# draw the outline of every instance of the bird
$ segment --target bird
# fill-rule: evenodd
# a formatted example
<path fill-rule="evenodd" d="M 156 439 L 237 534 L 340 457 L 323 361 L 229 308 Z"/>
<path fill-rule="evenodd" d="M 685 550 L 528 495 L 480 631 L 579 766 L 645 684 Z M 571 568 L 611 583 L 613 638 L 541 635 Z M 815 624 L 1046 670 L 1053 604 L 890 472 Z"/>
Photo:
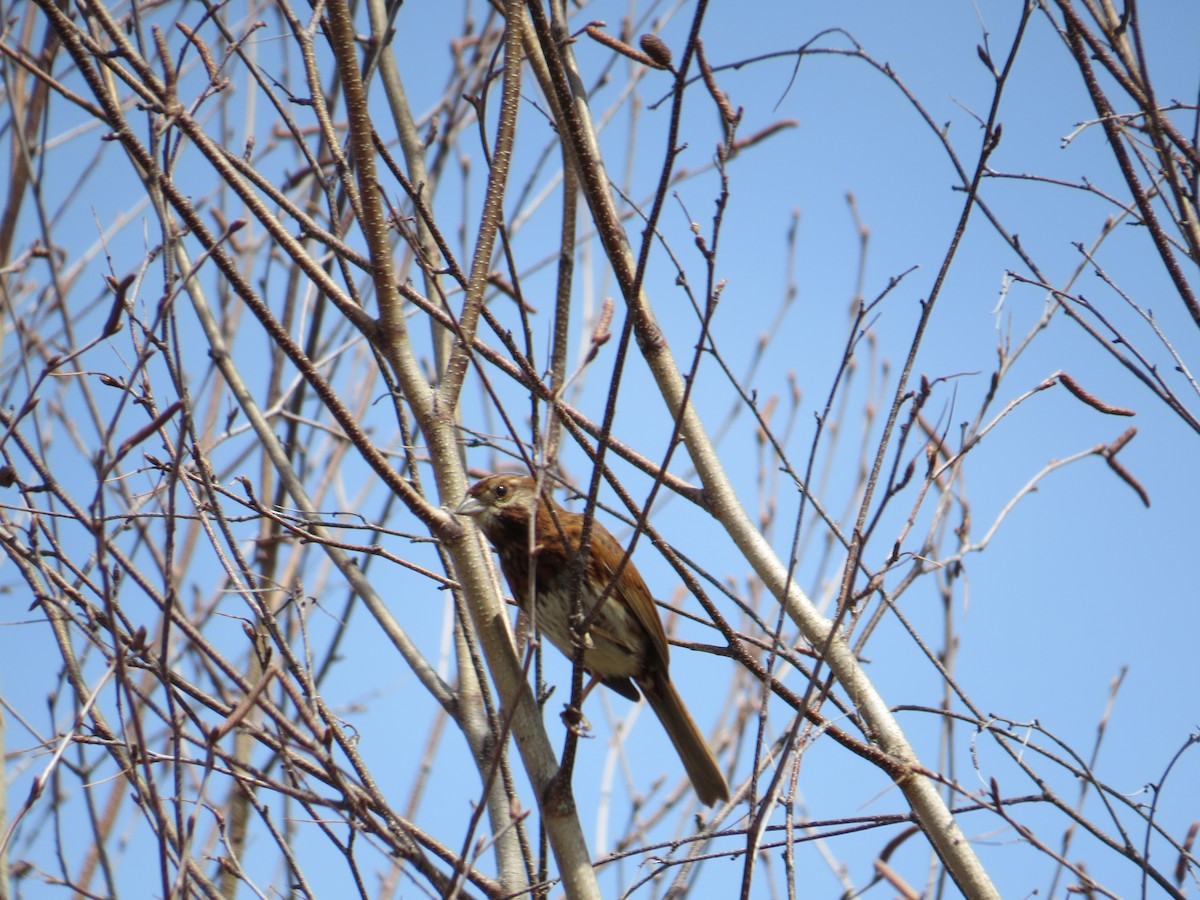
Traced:
<path fill-rule="evenodd" d="M 625 555 L 624 548 L 600 522 L 593 520 L 581 591 L 581 610 L 588 624 L 583 640 L 583 668 L 596 680 L 633 702 L 644 696 L 669 737 L 701 802 L 709 806 L 729 799 L 729 788 L 717 760 L 670 679 L 668 642 L 651 593 L 631 559 L 627 562 L 598 612 L 592 612 Z M 581 543 L 584 515 L 564 510 L 532 477 L 501 472 L 474 483 L 455 513 L 473 519 L 498 554 L 500 565 L 516 602 L 553 646 L 573 660 L 576 649 L 571 627 L 572 556 Z"/>

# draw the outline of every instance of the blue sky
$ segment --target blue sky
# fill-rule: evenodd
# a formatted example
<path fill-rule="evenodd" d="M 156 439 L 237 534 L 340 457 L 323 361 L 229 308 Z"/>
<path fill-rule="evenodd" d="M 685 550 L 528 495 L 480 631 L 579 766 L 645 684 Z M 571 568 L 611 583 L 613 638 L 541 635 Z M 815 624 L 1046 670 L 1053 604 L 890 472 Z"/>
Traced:
<path fill-rule="evenodd" d="M 1012 3 L 886 4 L 713 4 L 702 35 L 721 87 L 744 112 L 740 137 L 785 119 L 795 126 L 733 159 L 716 275 L 725 284 L 712 332 L 740 378 L 761 335 L 771 336 L 747 389 L 781 400 L 774 423 L 785 420 L 790 377 L 803 395 L 786 451 L 801 471 L 842 353 L 856 290 L 871 299 L 905 275 L 875 310 L 870 351 L 863 345 L 837 439 L 826 433 L 818 455 L 823 503 L 845 524 L 864 454 L 872 454 L 881 419 L 862 424 L 866 406 L 889 402 L 919 315 L 954 235 L 965 198 L 944 150 L 898 88 L 864 61 L 837 54 L 806 56 L 793 78 L 794 58 L 765 59 L 734 69 L 735 62 L 795 49 L 828 27 L 845 29 L 872 59 L 888 63 L 937 124 L 948 123 L 951 144 L 969 170 L 975 162 L 994 81 L 975 49 L 985 38 L 997 63 L 1009 50 L 1019 9 Z M 1008 513 L 986 550 L 968 556 L 951 592 L 959 683 L 986 714 L 1043 727 L 1088 759 L 1114 678 L 1125 672 L 1098 755 L 1096 776 L 1122 794 L 1149 802 L 1170 761 L 1196 730 L 1200 614 L 1192 575 L 1200 485 L 1194 473 L 1197 436 L 1060 313 L 1010 370 L 987 417 L 1062 369 L 1106 403 L 1136 411 L 1132 419 L 1101 415 L 1057 386 L 1025 401 L 970 453 L 961 489 L 970 504 L 972 538 L 980 539 L 1017 492 L 1044 466 L 1114 439 L 1132 423 L 1139 433 L 1118 457 L 1153 500 L 1150 509 L 1094 455 L 1052 472 Z M 926 412 L 954 440 L 988 391 L 999 342 L 1020 340 L 1044 312 L 1045 292 L 1006 281 L 1007 273 L 1031 274 L 976 210 L 945 281 L 913 372 L 939 381 Z M 994 173 L 1090 182 L 1120 197 L 1125 193 L 1098 126 L 1076 130 L 1095 113 L 1065 50 L 1042 14 L 1035 12 L 1000 109 L 1004 137 L 989 162 Z M 395 797 L 406 791 L 435 712 L 362 610 L 355 612 L 348 652 L 324 688 L 358 733 L 362 752 Z M 980 193 L 1056 286 L 1064 285 L 1114 209 L 1094 194 L 1025 179 L 991 177 Z M 597 855 L 624 829 L 623 811 L 602 819 L 607 789 L 623 804 L 622 765 L 642 788 L 670 749 L 652 717 L 598 691 L 588 711 L 597 739 L 583 743 L 575 787 Z M 596 94 L 593 109 L 613 114 L 602 135 L 612 177 L 640 204 L 652 195 L 663 153 L 670 76 L 651 72 L 639 82 L 636 119 L 622 95 L 624 63 Z M 708 235 L 719 185 L 710 167 L 719 131 L 712 105 L 697 96 L 686 107 L 678 166 L 699 173 L 676 186 L 659 226 L 699 292 L 705 275 L 687 225 Z M 798 788 L 811 818 L 836 818 L 904 808 L 883 776 L 821 738 L 804 753 Z M 1194 369 L 1200 343 L 1142 229 L 1121 225 L 1101 246 L 1098 259 L 1113 279 L 1156 319 Z M 1158 96 L 1195 104 L 1200 6 L 1170 2 L 1141 9 Z M 415 111 L 427 111 L 443 91 L 451 8 L 410 1 L 397 18 L 402 70 Z M 867 649 L 868 669 L 887 701 L 898 706 L 937 706 L 943 686 L 910 637 L 887 615 Z M 740 497 L 755 512 L 765 480 L 780 513 L 768 537 L 786 555 L 799 499 L 793 486 L 762 458 L 744 408 L 720 448 Z M 1052 863 L 1027 849 L 995 818 L 976 813 L 962 822 L 1004 897 L 1048 892 Z M 0 682 L 18 710 L 36 709 L 55 664 L 46 629 L 16 624 L 28 603 L 23 596 L 5 617 Z M 125 187 L 98 191 L 94 178 L 76 195 L 72 181 L 56 185 L 77 221 L 73 236 L 82 248 L 119 209 L 137 215 L 108 245 L 119 272 L 136 264 L 149 238 Z M 654 525 L 673 544 L 747 596 L 748 569 L 715 523 L 670 499 L 655 512 Z M 461 740 L 444 739 L 421 822 L 452 845 L 478 787 L 454 763 L 469 765 Z M 375 562 L 371 572 L 393 592 L 394 612 L 431 658 L 443 658 L 448 597 Z M 614 432 L 653 459 L 664 456 L 667 433 L 643 363 L 631 360 Z M 704 728 L 725 720 L 732 663 L 676 649 L 673 677 Z M 660 249 L 648 269 L 647 290 L 680 366 L 688 366 L 698 334 L 695 312 Z M 968 790 L 986 790 L 991 777 L 1012 797 L 1037 790 L 985 739 L 977 743 L 982 779 L 971 771 L 971 730 L 957 729 L 954 772 Z M 535 194 L 556 176 L 533 162 L 551 135 L 528 80 L 510 199 L 531 179 Z M 1178 837 L 1196 817 L 1200 763 L 1186 752 L 1159 794 L 1156 821 Z M 1180 393 L 1188 393 L 1146 326 L 1089 270 L 1075 287 L 1150 351 Z M 1070 855 L 1119 896 L 1139 892 L 1138 872 L 1115 853 L 1077 836 Z M 558 202 L 554 194 L 512 236 L 522 267 L 557 252 Z M 901 611 L 938 652 L 944 613 L 935 577 L 927 576 L 898 598 Z M 702 359 L 693 400 L 710 429 L 723 422 L 737 397 L 708 356 Z M 342 614 L 343 589 L 315 562 L 305 579 L 326 589 L 307 621 L 315 644 L 327 639 Z M 698 613 L 700 609 L 644 538 L 635 560 L 660 598 Z M 465 192 L 448 176 L 437 209 L 476 222 L 483 193 L 478 145 L 468 141 L 474 173 Z M 824 532 L 816 529 L 796 576 L 814 599 L 828 601 L 839 571 L 822 559 Z M 79 166 L 101 151 L 107 180 L 128 179 L 126 163 L 96 136 L 63 144 L 56 161 Z M 889 832 L 830 841 L 860 887 Z M 604 347 L 578 393 L 578 406 L 599 419 L 615 347 Z M 797 851 L 806 896 L 832 896 L 840 883 L 810 844 Z M 593 251 L 579 262 L 577 296 L 594 307 L 617 290 Z M 923 761 L 938 761 L 940 721 L 925 712 L 899 713 Z M 864 561 L 879 568 L 912 503 L 911 492 L 892 505 Z M 1027 804 L 1014 813 L 1056 848 L 1067 820 Z M 702 877 L 712 897 L 737 885 L 741 860 L 709 861 Z M 921 887 L 929 847 L 910 839 L 891 863 Z M 562 741 L 556 712 L 566 693 L 567 666 L 547 657 L 547 678 L 560 686 L 546 713 L 552 741 Z M 525 295 L 544 312 L 550 308 L 554 277 L 548 268 L 525 276 Z M 605 19 L 614 32 L 628 5 L 596 2 L 575 15 L 574 25 Z M 679 56 L 693 7 L 675 7 L 661 34 Z M 586 79 L 597 76 L 610 51 L 581 38 L 575 47 Z M 637 878 L 636 860 L 604 869 L 601 883 L 614 892 Z M 345 496 L 370 488 L 372 476 L 350 460 L 343 475 Z M 633 727 L 622 762 L 609 753 L 612 727 L 626 718 Z M 1056 791 L 1074 799 L 1079 785 L 1049 764 L 1038 764 Z M 10 777 L 10 807 L 24 800 L 35 763 Z M 90 368 L 106 372 L 123 354 L 118 341 L 88 358 Z M 283 46 L 274 20 L 254 43 L 264 59 Z M 397 537 L 388 549 L 436 565 L 432 551 Z M 465 394 L 468 425 L 484 423 L 476 380 Z M 384 403 L 364 413 L 381 436 L 395 432 Z M 568 453 L 565 467 L 585 485 L 588 472 L 580 453 Z M 249 326 L 236 337 L 249 355 L 266 345 Z M 861 244 L 847 194 L 870 236 L 860 277 Z M 790 723 L 786 710 L 771 706 L 771 737 Z M 815 46 L 846 50 L 849 37 L 831 32 Z M 414 518 L 394 512 L 389 527 L 415 532 Z M 914 549 L 930 518 L 926 505 L 906 549 Z M 1084 811 L 1111 830 L 1093 792 Z M 496 458 L 481 449 L 467 456 L 473 466 L 490 467 Z M 712 632 L 684 625 L 683 638 L 712 642 Z M 525 412 L 519 393 L 500 385 L 510 409 Z M 777 870 L 758 881 L 755 897 L 781 882 Z M 64 465 L 64 475 L 86 485 L 90 472 Z M 786 231 L 799 214 L 791 268 Z M 79 122 L 73 110 L 52 124 L 64 131 Z M 695 481 L 680 450 L 672 469 Z M 577 319 L 573 347 L 583 346 L 588 326 Z M 1167 848 L 1157 844 L 1153 860 L 1169 870 Z M 644 500 L 650 485 L 634 476 L 630 487 Z M 511 308 L 497 304 L 497 316 L 516 328 Z M 627 160 L 631 122 L 636 125 L 636 154 Z M 241 626 L 232 617 L 224 626 L 235 643 Z M 233 123 L 230 147 L 246 139 Z"/>

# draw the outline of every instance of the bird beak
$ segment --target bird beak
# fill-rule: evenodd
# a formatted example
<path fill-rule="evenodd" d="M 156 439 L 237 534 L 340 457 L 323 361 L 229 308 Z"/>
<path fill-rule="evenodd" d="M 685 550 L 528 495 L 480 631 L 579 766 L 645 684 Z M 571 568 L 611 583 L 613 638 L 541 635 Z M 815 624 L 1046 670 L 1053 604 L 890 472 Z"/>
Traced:
<path fill-rule="evenodd" d="M 475 517 L 486 511 L 486 505 L 475 496 L 467 495 L 459 506 L 455 510 L 455 514 L 461 516 Z"/>

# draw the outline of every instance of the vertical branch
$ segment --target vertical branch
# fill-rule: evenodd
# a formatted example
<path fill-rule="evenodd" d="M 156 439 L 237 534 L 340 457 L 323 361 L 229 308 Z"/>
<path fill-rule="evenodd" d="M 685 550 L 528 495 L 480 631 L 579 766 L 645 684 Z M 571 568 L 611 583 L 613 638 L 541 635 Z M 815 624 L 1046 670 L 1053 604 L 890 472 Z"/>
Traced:
<path fill-rule="evenodd" d="M 900 784 L 927 836 L 964 892 L 973 897 L 998 896 L 979 860 L 932 783 L 921 771 L 920 763 L 893 715 L 844 639 L 818 611 L 793 579 L 739 502 L 717 453 L 692 404 L 686 401 L 687 387 L 675 364 L 664 335 L 652 316 L 647 294 L 634 273 L 639 271 L 617 214 L 583 92 L 571 89 L 573 66 L 570 46 L 556 38 L 536 2 L 530 6 L 542 51 L 548 61 L 559 106 L 565 111 L 563 125 L 569 134 L 589 206 L 635 322 L 639 346 L 703 482 L 707 509 L 717 518 L 772 594 L 778 599 L 812 645 L 822 649 L 829 666 L 887 752 L 910 773 Z M 694 46 L 707 4 L 700 3 L 695 14 L 688 53 Z M 682 95 L 677 93 L 671 121 L 677 122 Z M 687 69 L 688 56 L 680 64 L 680 78 Z"/>
<path fill-rule="evenodd" d="M 521 66 L 522 62 L 520 21 L 523 17 L 521 4 L 515 0 L 507 0 L 505 13 L 504 66 L 498 125 L 480 225 L 477 233 L 464 306 L 459 323 L 459 341 L 447 365 L 444 379 L 438 391 L 438 405 L 443 410 L 453 409 L 457 403 L 469 362 L 469 348 L 476 332 L 498 229 L 503 219 L 503 200 L 510 170 L 520 99 Z"/>
<path fill-rule="evenodd" d="M 1059 2 L 1059 7 L 1065 18 L 1067 43 L 1081 74 L 1109 143 L 1110 148 L 1136 204 L 1140 216 L 1148 228 L 1151 239 L 1179 297 L 1196 325 L 1200 327 L 1200 305 L 1177 259 L 1153 206 L 1150 193 L 1142 186 L 1124 142 L 1122 126 L 1096 76 L 1090 57 L 1090 52 L 1097 52 L 1094 39 L 1070 3 Z M 1142 112 L 1148 117 L 1158 117 L 1158 111 L 1151 97 L 1146 97 Z M 1190 238 L 1198 240 L 1193 233 Z M 1086 41 L 1092 37 L 1091 45 Z M 1191 228 L 1197 227 L 1193 222 Z"/>

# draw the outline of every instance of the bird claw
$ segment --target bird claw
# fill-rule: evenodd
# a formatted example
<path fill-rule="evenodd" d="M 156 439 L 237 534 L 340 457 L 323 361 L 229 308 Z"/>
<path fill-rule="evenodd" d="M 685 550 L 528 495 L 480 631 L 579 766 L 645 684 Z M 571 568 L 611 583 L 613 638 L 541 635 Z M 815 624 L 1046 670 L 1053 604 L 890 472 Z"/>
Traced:
<path fill-rule="evenodd" d="M 581 710 L 568 704 L 564 704 L 564 708 L 561 716 L 562 720 L 569 731 L 577 737 L 590 737 L 589 733 L 591 729 L 590 723 L 584 715 Z"/>
<path fill-rule="evenodd" d="M 569 622 L 569 626 L 572 639 L 572 645 L 576 647 L 581 647 L 586 650 L 590 650 L 595 648 L 595 644 L 592 637 L 590 626 L 584 627 L 585 618 L 581 615 L 573 615 Z"/>

